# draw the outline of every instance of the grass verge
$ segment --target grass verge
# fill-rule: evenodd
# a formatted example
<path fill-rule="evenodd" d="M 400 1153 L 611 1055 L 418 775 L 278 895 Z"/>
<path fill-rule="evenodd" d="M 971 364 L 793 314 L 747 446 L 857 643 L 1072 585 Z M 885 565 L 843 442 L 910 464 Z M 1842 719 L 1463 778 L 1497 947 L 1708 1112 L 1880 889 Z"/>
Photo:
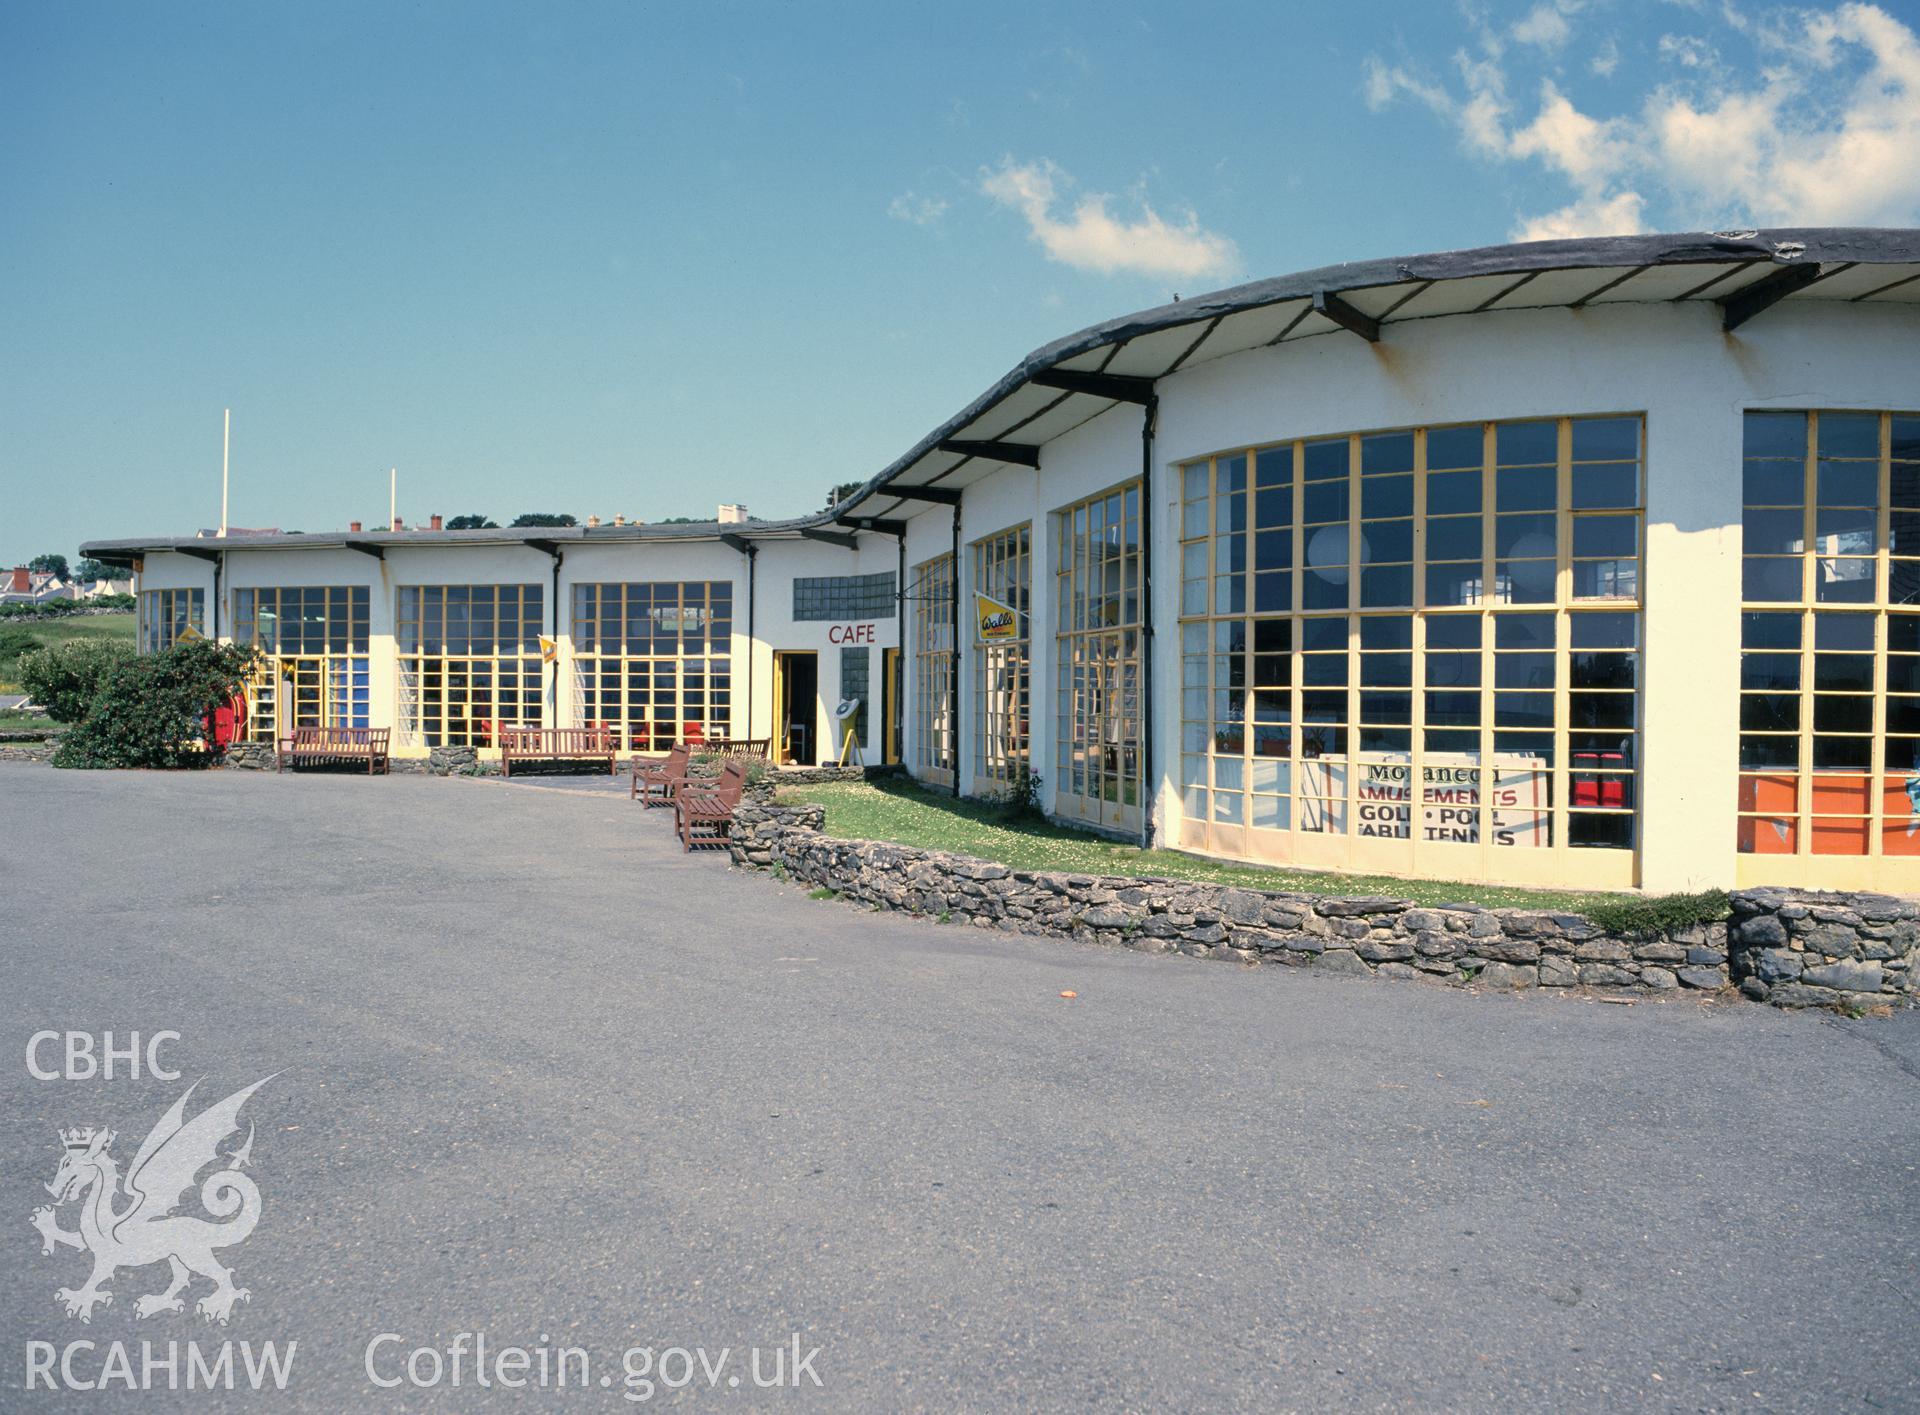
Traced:
<path fill-rule="evenodd" d="M 1634 897 L 1431 880 L 1273 868 L 1210 860 L 1162 848 L 1149 851 L 1101 836 L 1037 820 L 1009 820 L 1003 808 L 933 792 L 905 779 L 883 779 L 865 784 L 826 784 L 782 789 L 778 799 L 826 806 L 826 833 L 839 838 L 878 840 L 972 855 L 1019 869 L 1114 875 L 1146 875 L 1251 888 L 1342 895 L 1387 895 L 1423 904 L 1466 903 L 1584 914 Z"/>
<path fill-rule="evenodd" d="M 136 615 L 128 614 L 79 615 L 41 620 L 0 620 L 0 691 L 18 692 L 17 668 L 19 658 L 27 652 L 81 639 L 118 638 L 132 644 L 136 630 Z"/>

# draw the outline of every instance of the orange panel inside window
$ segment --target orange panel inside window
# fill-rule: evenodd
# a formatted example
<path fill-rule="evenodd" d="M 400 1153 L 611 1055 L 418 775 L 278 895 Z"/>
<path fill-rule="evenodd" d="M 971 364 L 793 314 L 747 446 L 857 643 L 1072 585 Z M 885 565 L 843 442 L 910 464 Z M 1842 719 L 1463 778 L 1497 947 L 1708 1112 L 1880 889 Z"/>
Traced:
<path fill-rule="evenodd" d="M 1811 778 L 1811 809 L 1815 815 L 1868 815 L 1871 809 L 1871 778 L 1864 773 L 1834 772 L 1815 772 Z"/>
<path fill-rule="evenodd" d="M 1798 811 L 1797 778 L 1792 772 L 1767 774 L 1743 774 L 1740 779 L 1739 810 L 1743 812 L 1765 812 L 1792 815 Z"/>
<path fill-rule="evenodd" d="M 1850 856 L 1866 856 L 1871 822 L 1857 818 L 1835 818 L 1815 817 L 1812 827 L 1812 852 L 1817 855 Z"/>
<path fill-rule="evenodd" d="M 1797 822 L 1792 817 L 1742 817 L 1739 822 L 1738 851 L 1744 854 L 1791 855 L 1797 852 Z"/>

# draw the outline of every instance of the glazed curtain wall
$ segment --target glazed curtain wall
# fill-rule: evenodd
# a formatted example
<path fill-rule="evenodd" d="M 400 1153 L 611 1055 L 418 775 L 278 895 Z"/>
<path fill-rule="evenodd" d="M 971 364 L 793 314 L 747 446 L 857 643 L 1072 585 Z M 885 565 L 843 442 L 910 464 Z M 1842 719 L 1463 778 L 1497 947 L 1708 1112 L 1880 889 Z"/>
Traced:
<path fill-rule="evenodd" d="M 1186 843 L 1270 859 L 1629 884 L 1636 836 L 1643 467 L 1641 418 L 1621 416 L 1474 424 L 1311 439 L 1227 452 L 1181 468 L 1182 800 Z"/>
<path fill-rule="evenodd" d="M 306 726 L 368 726 L 370 689 L 369 628 L 370 590 L 365 586 L 275 586 L 234 590 L 234 641 L 257 648 L 269 658 L 250 689 L 246 735 L 251 740 L 271 743 L 282 730 Z"/>
<path fill-rule="evenodd" d="M 982 638 L 976 628 L 973 635 L 973 731 L 975 791 L 989 791 L 1018 785 L 1028 767 L 1030 734 L 1030 669 L 1031 527 L 1025 524 L 973 543 L 973 592 L 1011 608 L 1014 620 L 1008 637 Z"/>
<path fill-rule="evenodd" d="M 425 746 L 493 746 L 497 727 L 543 726 L 543 669 L 539 645 L 544 607 L 543 586 L 532 583 L 401 586 L 397 591 L 396 635 L 400 731 L 405 742 Z"/>
<path fill-rule="evenodd" d="M 198 588 L 142 591 L 137 602 L 137 620 L 138 650 L 142 653 L 156 653 L 171 647 L 182 631 L 190 627 L 197 633 L 205 634 L 205 590 Z"/>
<path fill-rule="evenodd" d="M 1054 514 L 1056 650 L 1055 663 L 1055 809 L 1059 814 L 1116 830 L 1138 829 L 1142 818 L 1141 688 L 1142 554 L 1140 535 L 1140 481 L 1133 480 Z"/>
<path fill-rule="evenodd" d="M 1738 849 L 1755 876 L 1772 882 L 1913 888 L 1920 880 L 1920 415 L 1882 412 L 1750 412 L 1745 419 L 1741 716 Z"/>
<path fill-rule="evenodd" d="M 663 753 L 679 742 L 731 736 L 731 681 L 732 585 L 728 581 L 577 584 L 573 586 L 571 631 L 577 720 L 584 725 L 613 727 L 621 749 Z"/>
<path fill-rule="evenodd" d="M 956 767 L 957 730 L 952 720 L 955 628 L 953 617 L 954 559 L 951 553 L 932 558 L 914 568 L 908 593 L 913 605 L 912 625 L 914 737 L 912 751 L 914 775 L 935 784 L 952 786 Z"/>

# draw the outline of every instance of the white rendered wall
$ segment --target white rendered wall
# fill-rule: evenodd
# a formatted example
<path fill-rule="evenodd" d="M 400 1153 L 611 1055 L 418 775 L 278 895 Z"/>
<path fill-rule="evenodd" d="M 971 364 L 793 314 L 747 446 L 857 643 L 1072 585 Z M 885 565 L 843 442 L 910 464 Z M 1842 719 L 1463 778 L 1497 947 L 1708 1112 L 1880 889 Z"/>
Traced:
<path fill-rule="evenodd" d="M 1377 345 L 1343 333 L 1231 357 L 1162 379 L 1157 458 L 1161 488 L 1156 503 L 1156 615 L 1163 649 L 1171 642 L 1177 538 L 1170 500 L 1174 465 L 1214 451 L 1284 439 L 1461 421 L 1644 412 L 1647 428 L 1641 884 L 1654 892 L 1730 884 L 1734 876 L 1741 523 L 1741 414 L 1747 407 L 1912 408 L 1919 402 L 1920 310 L 1807 302 L 1778 306 L 1728 336 L 1713 305 L 1629 305 L 1460 316 L 1390 325 Z M 1176 759 L 1177 686 L 1170 650 L 1158 657 L 1157 767 L 1165 776 Z"/>

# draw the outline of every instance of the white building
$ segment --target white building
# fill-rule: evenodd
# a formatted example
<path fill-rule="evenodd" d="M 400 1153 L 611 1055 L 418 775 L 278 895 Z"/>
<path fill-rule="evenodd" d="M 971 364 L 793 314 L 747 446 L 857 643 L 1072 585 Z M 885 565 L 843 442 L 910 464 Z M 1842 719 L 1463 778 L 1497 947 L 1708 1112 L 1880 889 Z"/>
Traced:
<path fill-rule="evenodd" d="M 485 722 L 610 723 L 648 751 L 679 737 L 776 737 L 790 759 L 830 759 L 837 699 L 864 699 L 863 761 L 903 760 L 922 780 L 982 792 L 1035 773 L 1056 816 L 1217 856 L 1448 878 L 1667 890 L 1753 882 L 1920 889 L 1920 231 L 1796 230 L 1552 242 L 1340 266 L 1240 287 L 1098 325 L 1037 352 L 844 503 L 798 522 L 95 541 L 82 553 L 139 568 L 144 647 L 162 646 L 181 624 L 278 648 L 283 668 L 255 716 L 393 724 L 402 752 L 486 738 Z"/>

